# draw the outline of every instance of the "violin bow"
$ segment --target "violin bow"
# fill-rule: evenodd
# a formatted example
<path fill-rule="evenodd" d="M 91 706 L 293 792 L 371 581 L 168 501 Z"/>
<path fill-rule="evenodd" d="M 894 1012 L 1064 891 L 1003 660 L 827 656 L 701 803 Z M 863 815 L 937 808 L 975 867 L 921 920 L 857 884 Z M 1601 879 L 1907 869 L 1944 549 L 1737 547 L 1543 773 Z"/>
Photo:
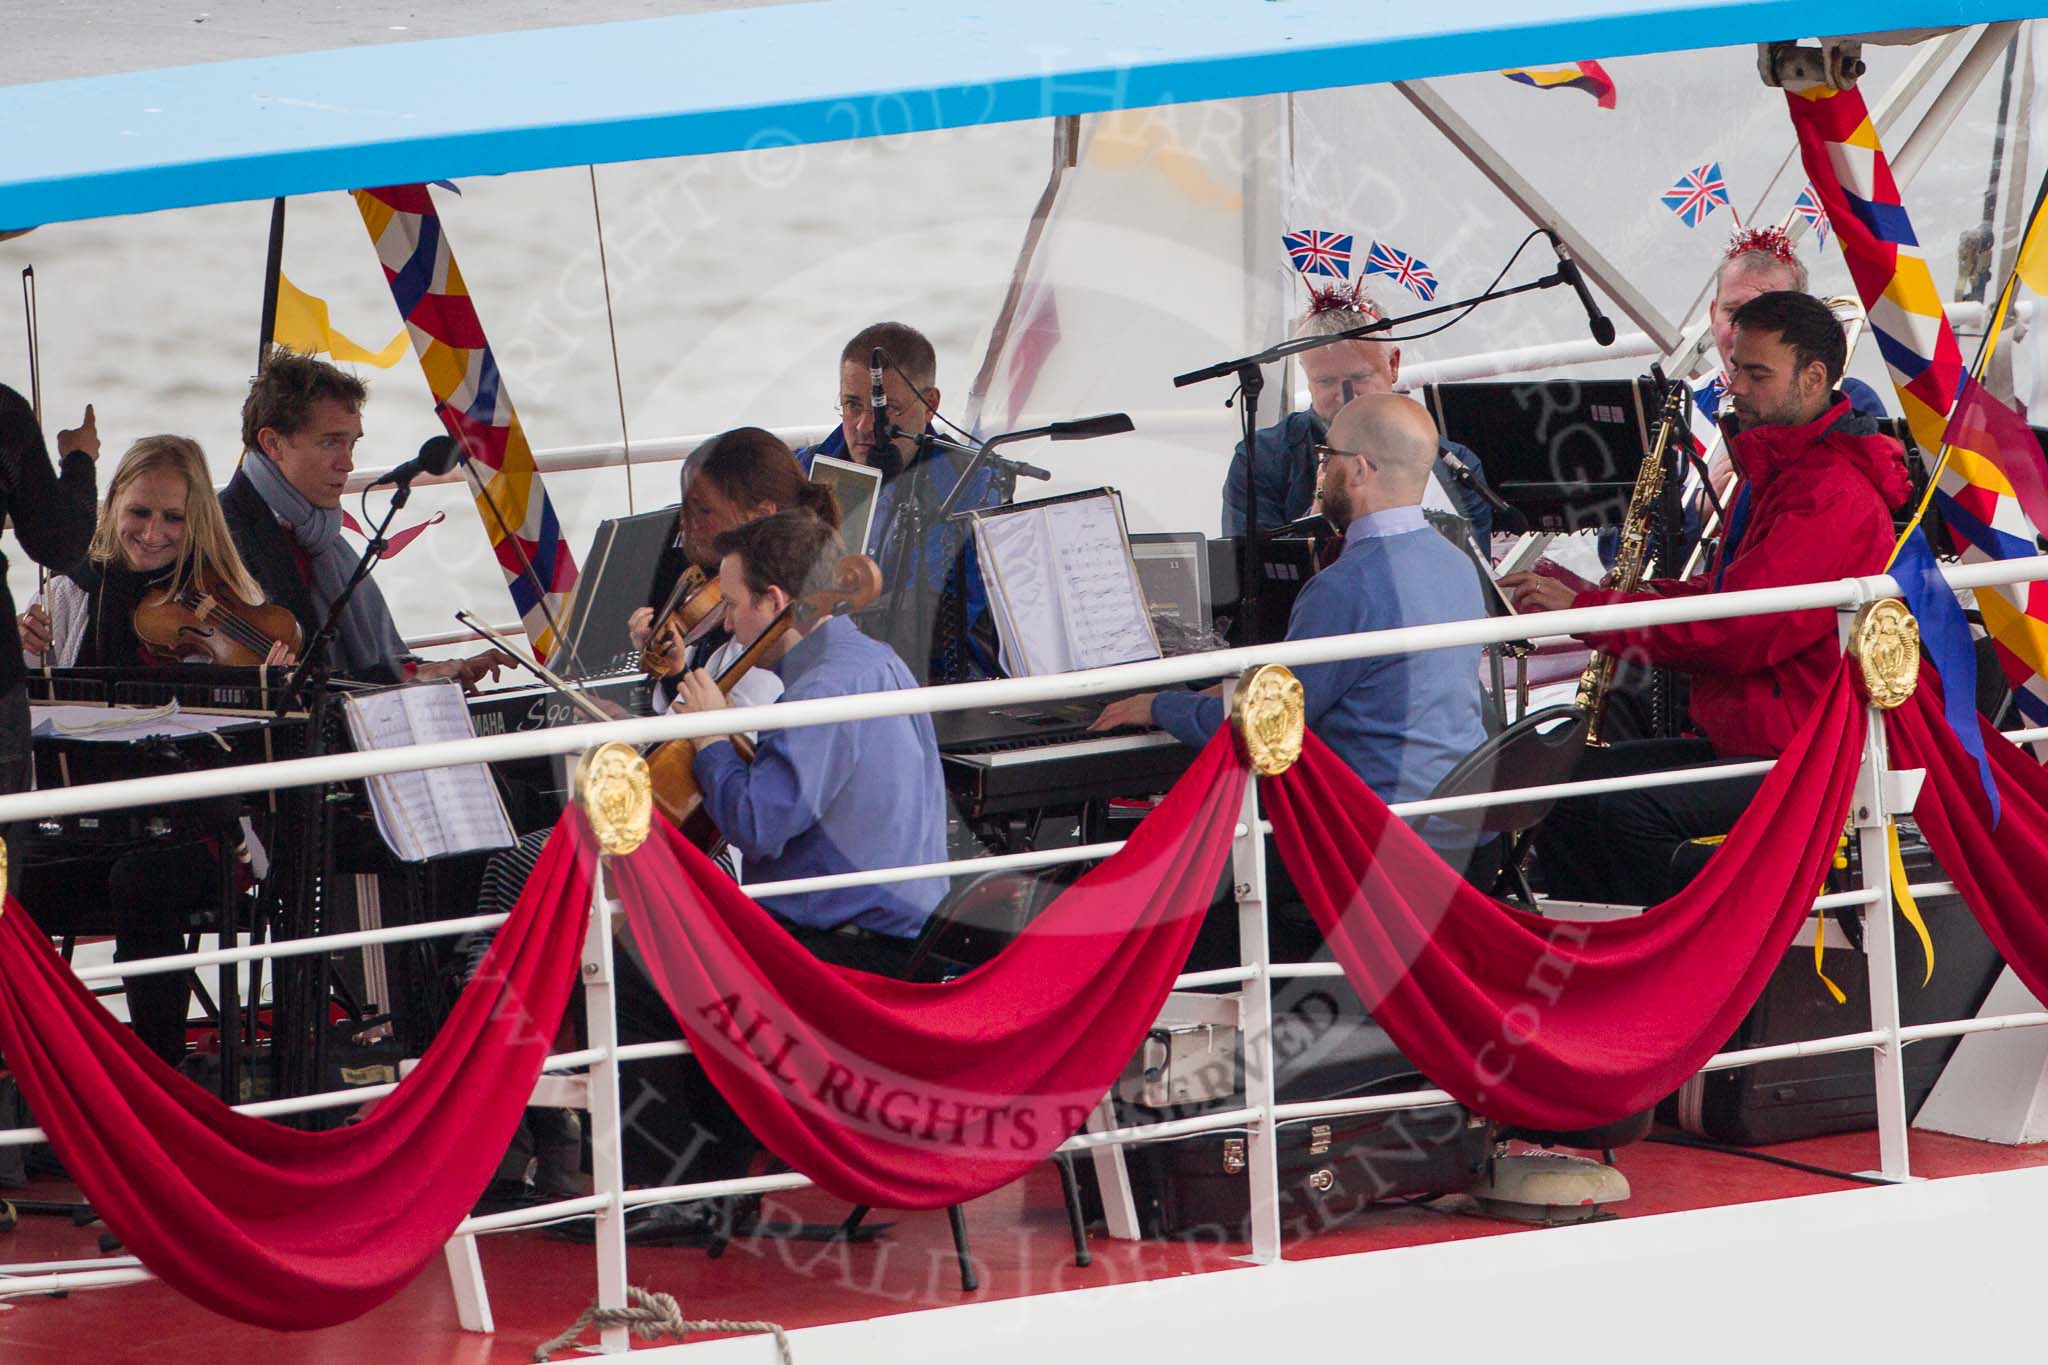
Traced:
<path fill-rule="evenodd" d="M 547 588 L 524 550 L 522 543 L 507 522 L 494 494 L 476 470 L 466 448 L 458 437 L 457 443 L 461 456 L 459 463 L 474 491 L 474 495 L 488 506 L 503 543 L 510 544 L 523 574 L 535 591 L 537 603 L 559 647 L 567 647 L 568 637 L 549 605 Z"/>
<path fill-rule="evenodd" d="M 27 336 L 30 394 L 33 420 L 39 434 L 43 428 L 43 410 L 40 383 L 40 367 L 38 303 L 34 268 L 31 264 L 23 267 L 21 271 L 25 322 Z M 52 574 L 48 568 L 39 564 L 37 598 L 46 615 L 50 615 Z M 46 681 L 52 678 L 51 651 L 47 650 L 42 655 L 42 674 Z"/>
<path fill-rule="evenodd" d="M 582 710 L 586 718 L 599 722 L 608 722 L 614 718 L 599 708 L 580 691 L 563 680 L 527 652 L 479 621 L 467 611 L 459 609 L 454 614 L 456 620 L 474 634 L 506 654 L 515 663 L 533 674 Z"/>

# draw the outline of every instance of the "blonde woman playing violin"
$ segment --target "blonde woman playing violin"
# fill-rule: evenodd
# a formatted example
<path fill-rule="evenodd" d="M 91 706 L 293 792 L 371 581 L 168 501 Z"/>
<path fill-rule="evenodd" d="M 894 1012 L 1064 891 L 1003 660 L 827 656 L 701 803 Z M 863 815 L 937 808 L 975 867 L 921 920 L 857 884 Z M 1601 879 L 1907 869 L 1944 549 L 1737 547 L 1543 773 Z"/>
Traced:
<path fill-rule="evenodd" d="M 47 664 L 57 667 L 127 667 L 176 662 L 147 644 L 137 632 L 134 614 L 152 592 L 198 585 L 256 607 L 264 598 L 232 542 L 199 445 L 186 437 L 156 434 L 137 441 L 123 457 L 108 488 L 85 562 L 52 580 L 49 605 L 35 604 L 18 618 L 25 663 L 35 669 Z M 289 664 L 295 660 L 288 641 L 267 641 L 262 653 L 264 664 Z"/>

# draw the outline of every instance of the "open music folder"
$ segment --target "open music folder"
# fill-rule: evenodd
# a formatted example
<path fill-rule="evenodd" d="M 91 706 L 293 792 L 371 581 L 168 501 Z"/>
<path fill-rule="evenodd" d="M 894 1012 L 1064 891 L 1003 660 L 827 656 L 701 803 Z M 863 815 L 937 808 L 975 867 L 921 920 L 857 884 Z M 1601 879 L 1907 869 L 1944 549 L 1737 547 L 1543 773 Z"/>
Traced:
<path fill-rule="evenodd" d="M 1119 496 L 1107 488 L 1089 492 L 983 510 L 972 513 L 979 561 L 997 631 L 1005 673 L 1013 677 L 1040 676 L 1160 657 L 1160 650 L 1129 543 Z"/>
<path fill-rule="evenodd" d="M 371 775 L 365 782 L 378 831 L 391 852 L 402 861 L 417 862 L 452 854 L 510 847 L 517 839 L 487 765 L 475 763 L 417 771 Z M 343 708 L 352 742 L 358 750 L 375 750 L 475 737 L 461 687 L 450 680 L 351 693 L 343 697 Z"/>

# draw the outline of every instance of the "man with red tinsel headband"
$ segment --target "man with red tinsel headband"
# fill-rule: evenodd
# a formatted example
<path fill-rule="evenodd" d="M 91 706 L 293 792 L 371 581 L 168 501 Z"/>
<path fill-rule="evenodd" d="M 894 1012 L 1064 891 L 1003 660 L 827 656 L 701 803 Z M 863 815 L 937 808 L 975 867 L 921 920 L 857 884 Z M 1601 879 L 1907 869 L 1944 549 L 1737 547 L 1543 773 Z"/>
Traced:
<path fill-rule="evenodd" d="M 1299 361 L 1310 390 L 1311 407 L 1257 432 L 1256 469 L 1251 478 L 1258 498 L 1257 523 L 1263 532 L 1308 514 L 1314 498 L 1317 470 L 1314 447 L 1326 441 L 1330 420 L 1354 396 L 1391 393 L 1398 378 L 1402 352 L 1397 345 L 1375 340 L 1351 340 L 1301 353 Z M 1459 443 L 1439 439 L 1439 457 L 1433 470 L 1437 496 L 1425 497 L 1424 506 L 1453 510 L 1465 519 L 1479 544 L 1486 547 L 1492 531 L 1492 510 L 1477 488 L 1486 482 L 1478 456 Z M 1293 328 L 1293 336 L 1328 336 L 1366 325 L 1384 315 L 1360 282 L 1348 287 L 1310 288 L 1311 304 Z M 1246 517 L 1246 459 L 1242 440 L 1235 449 L 1223 491 L 1223 530 L 1226 535 L 1243 535 Z"/>
<path fill-rule="evenodd" d="M 1716 273 L 1711 313 L 1711 332 L 1722 368 L 1697 387 L 1694 396 L 1705 421 L 1700 425 L 1710 431 L 1727 388 L 1726 372 L 1731 362 L 1735 311 L 1759 294 L 1776 291 L 1810 292 L 1809 273 L 1783 228 L 1766 227 L 1736 231 Z M 1881 399 L 1866 383 L 1844 376 L 1839 389 L 1857 411 L 1881 418 L 1886 415 Z M 1717 449 L 1708 467 L 1716 494 L 1725 500 L 1734 474 L 1726 448 Z"/>

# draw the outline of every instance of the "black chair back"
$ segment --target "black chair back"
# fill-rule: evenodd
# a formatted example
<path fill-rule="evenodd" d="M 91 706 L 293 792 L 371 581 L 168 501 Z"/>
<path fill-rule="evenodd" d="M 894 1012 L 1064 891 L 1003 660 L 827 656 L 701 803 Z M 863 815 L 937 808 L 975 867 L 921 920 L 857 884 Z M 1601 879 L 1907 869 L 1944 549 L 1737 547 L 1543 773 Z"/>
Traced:
<path fill-rule="evenodd" d="M 1586 717 L 1573 707 L 1560 705 L 1531 713 L 1475 748 L 1437 784 L 1429 799 L 1468 796 L 1518 788 L 1572 781 L 1585 750 Z M 1547 815 L 1557 799 L 1549 796 L 1439 815 L 1431 818 L 1492 834 L 1513 835 L 1533 827 Z"/>

